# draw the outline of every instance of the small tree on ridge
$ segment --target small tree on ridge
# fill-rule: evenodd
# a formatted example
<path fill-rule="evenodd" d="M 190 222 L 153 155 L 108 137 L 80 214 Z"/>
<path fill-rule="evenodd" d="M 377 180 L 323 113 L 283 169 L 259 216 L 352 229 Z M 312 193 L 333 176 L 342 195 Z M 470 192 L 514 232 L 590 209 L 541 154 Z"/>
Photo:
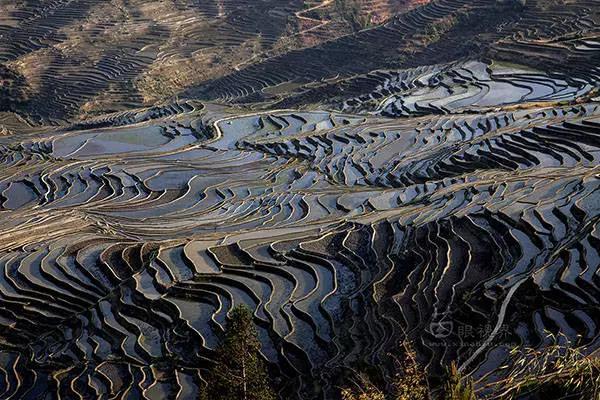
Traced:
<path fill-rule="evenodd" d="M 201 397 L 213 400 L 275 400 L 276 396 L 270 385 L 265 365 L 260 354 L 260 343 L 257 337 L 256 329 L 252 321 L 252 314 L 246 306 L 236 306 L 231 312 L 231 317 L 227 325 L 222 342 L 216 350 L 215 360 L 216 364 L 207 377 L 208 386 Z"/>

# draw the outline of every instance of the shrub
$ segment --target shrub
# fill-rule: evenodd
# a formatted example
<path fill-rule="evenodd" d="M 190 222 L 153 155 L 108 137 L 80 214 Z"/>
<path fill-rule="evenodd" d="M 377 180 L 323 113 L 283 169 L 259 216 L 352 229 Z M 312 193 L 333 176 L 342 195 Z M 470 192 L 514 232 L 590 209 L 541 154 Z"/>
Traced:
<path fill-rule="evenodd" d="M 380 389 L 373 385 L 367 376 L 363 374 L 359 374 L 358 377 L 357 382 L 353 382 L 353 388 L 343 388 L 341 391 L 341 396 L 342 400 L 385 400 L 385 395 Z"/>
<path fill-rule="evenodd" d="M 0 64 L 0 112 L 5 111 L 15 111 L 17 107 L 26 101 L 26 80 L 21 74 L 14 70 L 3 64 Z"/>
<path fill-rule="evenodd" d="M 366 28 L 370 26 L 372 17 L 371 13 L 363 13 L 358 0 L 335 0 L 335 6 L 336 10 L 340 15 L 350 26 L 353 31 L 356 32 Z"/>
<path fill-rule="evenodd" d="M 351 386 L 341 390 L 341 394 L 342 400 L 383 400 L 387 399 L 400 400 L 426 400 L 430 399 L 428 384 L 426 375 L 424 369 L 420 366 L 416 360 L 414 352 L 409 344 L 403 344 L 403 354 L 402 359 L 398 359 L 393 355 L 389 356 L 394 359 L 395 370 L 392 381 L 386 392 L 372 383 L 367 374 L 354 372 L 357 378 L 351 380 Z"/>
<path fill-rule="evenodd" d="M 429 397 L 429 388 L 425 371 L 416 360 L 416 354 L 410 344 L 405 343 L 403 346 L 404 350 L 404 354 L 403 359 L 397 362 L 398 366 L 397 371 L 395 375 L 393 384 L 394 396 L 397 400 L 427 400 Z"/>

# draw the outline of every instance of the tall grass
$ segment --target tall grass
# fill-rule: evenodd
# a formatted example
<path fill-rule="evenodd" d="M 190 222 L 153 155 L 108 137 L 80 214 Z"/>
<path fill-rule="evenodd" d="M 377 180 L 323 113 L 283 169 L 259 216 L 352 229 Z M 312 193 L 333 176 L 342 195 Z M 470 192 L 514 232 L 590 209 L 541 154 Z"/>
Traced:
<path fill-rule="evenodd" d="M 600 360 L 595 353 L 585 354 L 584 350 L 574 347 L 570 344 L 558 344 L 557 337 L 551 336 L 555 344 L 540 349 L 528 348 L 516 348 L 511 353 L 510 362 L 500 369 L 506 377 L 486 386 L 482 389 L 491 389 L 493 393 L 490 399 L 511 400 L 528 396 L 541 399 L 575 399 L 600 400 Z"/>

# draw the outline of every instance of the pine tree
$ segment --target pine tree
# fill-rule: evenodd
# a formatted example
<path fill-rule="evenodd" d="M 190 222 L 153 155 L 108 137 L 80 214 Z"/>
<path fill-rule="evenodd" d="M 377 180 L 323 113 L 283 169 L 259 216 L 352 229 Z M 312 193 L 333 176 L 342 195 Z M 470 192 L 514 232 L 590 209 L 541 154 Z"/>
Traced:
<path fill-rule="evenodd" d="M 222 342 L 216 351 L 215 366 L 209 373 L 207 377 L 208 386 L 201 397 L 213 400 L 274 400 L 276 397 L 270 385 L 265 366 L 260 354 L 260 343 L 257 337 L 256 329 L 252 321 L 252 315 L 249 309 L 243 305 L 233 308 Z"/>

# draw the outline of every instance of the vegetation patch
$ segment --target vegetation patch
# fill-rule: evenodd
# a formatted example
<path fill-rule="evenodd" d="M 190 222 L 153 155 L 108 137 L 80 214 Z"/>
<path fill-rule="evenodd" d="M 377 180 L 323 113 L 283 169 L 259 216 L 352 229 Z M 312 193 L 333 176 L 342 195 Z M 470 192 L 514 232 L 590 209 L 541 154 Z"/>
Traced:
<path fill-rule="evenodd" d="M 25 77 L 16 71 L 3 64 L 0 64 L 0 112 L 7 111 L 15 111 L 18 105 L 26 101 L 27 96 L 26 91 L 27 83 Z"/>
<path fill-rule="evenodd" d="M 220 345 L 217 349 L 215 355 L 215 364 L 206 377 L 207 385 L 201 393 L 201 400 L 272 400 L 276 398 L 275 393 L 271 387 L 264 362 L 260 353 L 261 346 L 257 336 L 256 329 L 252 321 L 252 315 L 249 309 L 243 306 L 238 306 L 233 309 Z"/>
<path fill-rule="evenodd" d="M 349 25 L 354 32 L 358 32 L 371 26 L 372 19 L 372 15 L 369 11 L 364 13 L 358 0 L 335 0 L 336 10 L 344 21 Z"/>
<path fill-rule="evenodd" d="M 531 348 L 513 349 L 510 361 L 500 371 L 507 377 L 490 385 L 494 391 L 493 398 L 510 400 L 522 398 L 529 396 L 536 399 L 586 399 L 595 400 L 600 399 L 600 360 L 595 353 L 586 354 L 585 350 L 567 345 L 556 344 L 540 349 Z"/>

